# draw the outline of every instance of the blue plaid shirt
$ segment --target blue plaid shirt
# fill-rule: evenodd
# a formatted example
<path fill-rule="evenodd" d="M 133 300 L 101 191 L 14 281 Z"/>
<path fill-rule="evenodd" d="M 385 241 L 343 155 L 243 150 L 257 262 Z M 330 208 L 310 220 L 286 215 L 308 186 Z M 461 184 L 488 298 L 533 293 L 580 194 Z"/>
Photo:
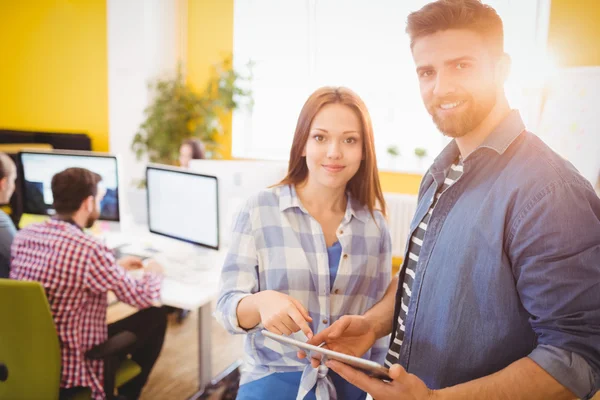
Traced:
<path fill-rule="evenodd" d="M 349 195 L 345 215 L 337 231 L 337 236 L 342 248 L 342 255 L 334 285 L 330 285 L 327 247 L 320 224 L 310 215 L 301 203 L 293 186 L 285 185 L 262 191 L 248 200 L 235 219 L 230 249 L 222 270 L 220 291 L 215 317 L 230 333 L 245 334 L 245 365 L 241 379 L 241 385 L 277 372 L 304 371 L 298 394 L 300 400 L 317 383 L 317 399 L 335 398 L 335 389 L 328 378 L 326 366 L 314 370 L 307 361 L 298 359 L 295 350 L 261 335 L 262 323 L 249 331 L 239 327 L 236 311 L 238 303 L 245 297 L 263 290 L 275 290 L 293 297 L 305 306 L 313 320 L 309 325 L 314 332 L 320 332 L 345 314 L 362 315 L 381 299 L 391 279 L 391 239 L 384 217 L 376 210 L 374 219 L 367 209 Z M 389 341 L 387 337 L 379 340 L 363 357 L 382 364 Z M 306 337 L 301 331 L 291 336 L 306 342 Z"/>

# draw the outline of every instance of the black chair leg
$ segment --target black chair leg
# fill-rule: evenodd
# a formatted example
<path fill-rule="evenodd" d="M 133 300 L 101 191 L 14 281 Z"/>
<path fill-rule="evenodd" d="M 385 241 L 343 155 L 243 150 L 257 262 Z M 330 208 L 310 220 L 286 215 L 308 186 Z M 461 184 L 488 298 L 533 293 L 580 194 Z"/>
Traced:
<path fill-rule="evenodd" d="M 104 359 L 104 389 L 106 396 L 106 400 L 116 400 L 115 393 L 115 385 L 116 373 L 118 368 L 120 364 L 120 359 L 117 357 L 108 357 Z"/>

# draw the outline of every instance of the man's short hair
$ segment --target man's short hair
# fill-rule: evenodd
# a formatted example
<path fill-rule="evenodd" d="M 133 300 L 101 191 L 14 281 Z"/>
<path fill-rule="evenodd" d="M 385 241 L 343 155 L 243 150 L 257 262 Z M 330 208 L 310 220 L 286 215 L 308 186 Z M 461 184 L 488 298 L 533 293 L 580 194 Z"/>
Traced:
<path fill-rule="evenodd" d="M 69 168 L 53 176 L 51 183 L 51 187 L 54 201 L 53 206 L 57 213 L 63 215 L 69 215 L 78 210 L 85 199 L 90 196 L 96 196 L 98 193 L 98 184 L 103 178 L 98 174 L 83 168 Z"/>
<path fill-rule="evenodd" d="M 8 176 L 11 172 L 12 171 L 16 169 L 16 167 L 12 159 L 5 153 L 0 152 L 0 180 Z"/>
<path fill-rule="evenodd" d="M 408 15 L 406 31 L 410 38 L 412 49 L 417 39 L 442 31 L 453 29 L 467 29 L 480 34 L 489 45 L 494 56 L 501 56 L 504 52 L 504 41 L 503 24 L 501 19 L 494 8 L 484 4 L 479 0 L 438 0 L 424 6 L 419 10 Z"/>

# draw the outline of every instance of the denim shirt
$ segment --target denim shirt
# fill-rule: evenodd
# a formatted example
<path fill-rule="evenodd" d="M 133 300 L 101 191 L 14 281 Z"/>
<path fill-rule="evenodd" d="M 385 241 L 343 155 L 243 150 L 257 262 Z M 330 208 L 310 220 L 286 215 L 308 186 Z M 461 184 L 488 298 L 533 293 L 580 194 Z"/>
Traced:
<path fill-rule="evenodd" d="M 489 375 L 527 356 L 580 398 L 590 398 L 600 385 L 600 201 L 589 182 L 569 163 L 556 154 L 537 137 L 526 130 L 518 112 L 513 110 L 480 146 L 464 160 L 464 172 L 461 178 L 440 197 L 431 217 L 421 249 L 405 324 L 406 330 L 398 361 L 410 372 L 418 376 L 432 389 L 447 387 Z M 453 140 L 436 159 L 421 183 L 418 207 L 411 225 L 411 235 L 429 208 L 438 187 L 443 184 L 445 173 L 460 152 Z M 393 331 L 395 333 L 402 290 L 398 287 Z M 404 265 L 400 272 L 399 286 L 403 281 Z"/>

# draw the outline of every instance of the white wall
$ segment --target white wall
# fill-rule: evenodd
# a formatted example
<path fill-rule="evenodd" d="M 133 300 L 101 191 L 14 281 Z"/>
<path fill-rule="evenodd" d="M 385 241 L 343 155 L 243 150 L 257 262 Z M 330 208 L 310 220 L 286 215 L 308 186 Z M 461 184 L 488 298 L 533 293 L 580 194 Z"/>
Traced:
<path fill-rule="evenodd" d="M 179 61 L 185 66 L 187 21 L 187 2 L 183 0 L 107 0 L 108 59 L 110 152 L 120 155 L 121 163 L 121 196 L 127 213 L 127 191 L 131 186 L 133 180 L 142 178 L 144 174 L 145 161 L 138 162 L 131 150 L 131 143 L 144 117 L 144 110 L 151 99 L 148 89 L 148 82 L 162 75 L 175 73 Z"/>

